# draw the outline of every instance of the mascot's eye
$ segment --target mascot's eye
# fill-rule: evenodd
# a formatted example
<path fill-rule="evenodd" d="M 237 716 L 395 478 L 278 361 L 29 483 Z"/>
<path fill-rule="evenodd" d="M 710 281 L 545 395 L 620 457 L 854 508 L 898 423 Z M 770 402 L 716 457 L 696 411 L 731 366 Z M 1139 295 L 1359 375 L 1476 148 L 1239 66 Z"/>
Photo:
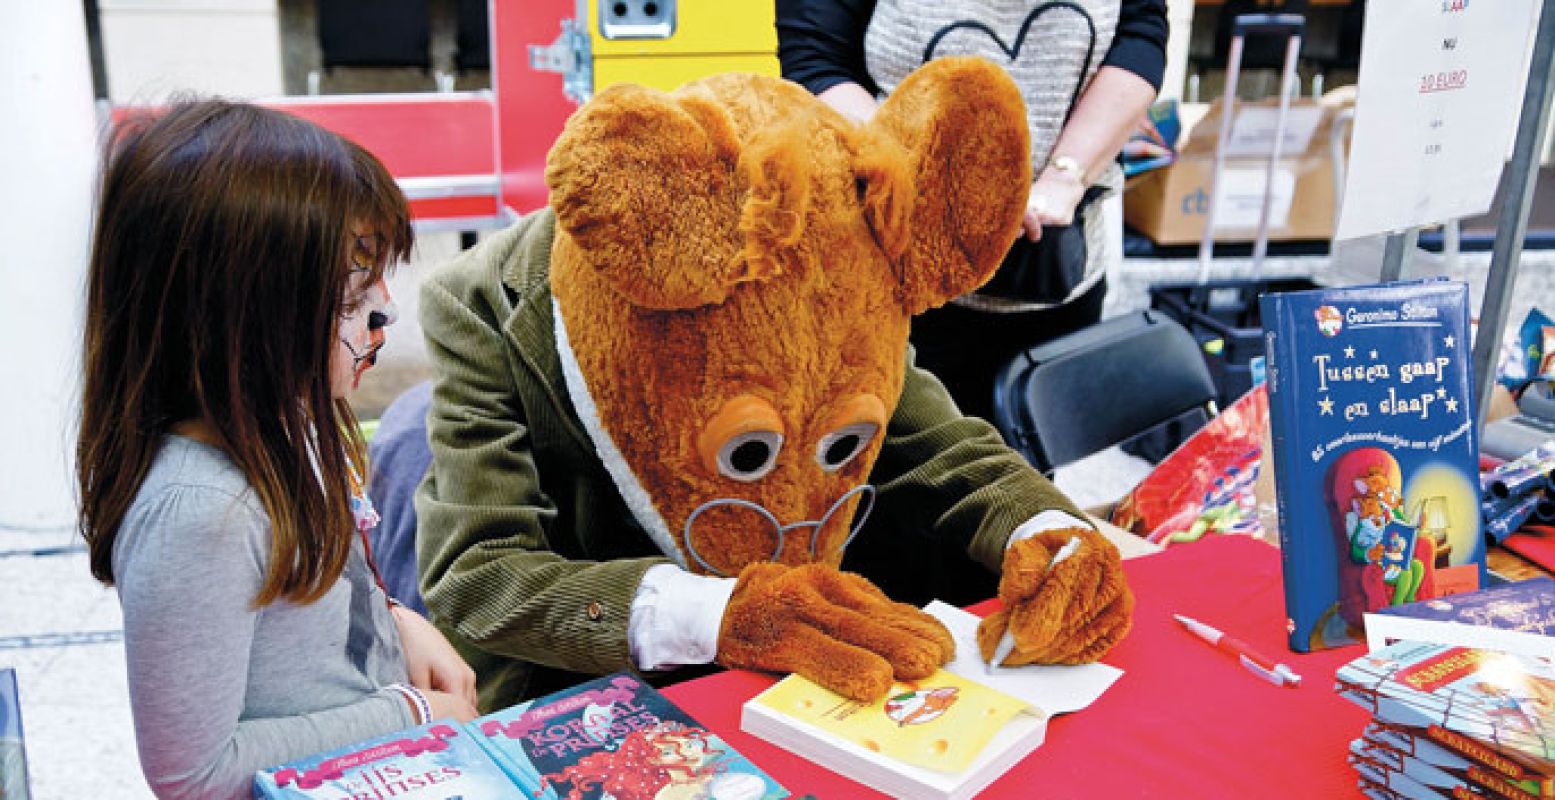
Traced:
<path fill-rule="evenodd" d="M 772 471 L 784 441 L 784 421 L 769 401 L 751 394 L 741 394 L 728 399 L 708 421 L 696 440 L 697 451 L 707 472 L 747 483 L 759 480 Z"/>
<path fill-rule="evenodd" d="M 861 422 L 845 426 L 823 436 L 817 445 L 816 458 L 822 469 L 828 472 L 836 471 L 851 461 L 868 447 L 879 431 L 879 426 L 871 422 Z"/>
<path fill-rule="evenodd" d="M 726 441 L 718 451 L 717 462 L 719 472 L 732 479 L 749 482 L 763 478 L 774 468 L 783 443 L 783 436 L 777 432 L 758 430 L 739 434 Z"/>

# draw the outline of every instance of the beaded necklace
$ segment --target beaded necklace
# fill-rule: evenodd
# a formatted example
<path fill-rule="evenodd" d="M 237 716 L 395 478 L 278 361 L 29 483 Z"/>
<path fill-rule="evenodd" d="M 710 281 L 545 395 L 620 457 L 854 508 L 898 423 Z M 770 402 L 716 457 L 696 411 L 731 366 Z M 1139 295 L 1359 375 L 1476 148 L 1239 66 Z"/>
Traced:
<path fill-rule="evenodd" d="M 375 561 L 368 533 L 378 525 L 381 519 L 365 489 L 365 484 L 354 461 L 348 457 L 346 461 L 350 486 L 350 507 L 357 531 L 361 539 L 365 558 L 376 584 L 386 597 L 391 608 L 396 603 L 388 592 Z"/>
<path fill-rule="evenodd" d="M 350 508 L 358 531 L 365 537 L 367 533 L 378 525 L 381 520 L 370 498 L 366 492 L 364 482 L 353 460 L 348 458 L 346 462 L 350 484 Z"/>

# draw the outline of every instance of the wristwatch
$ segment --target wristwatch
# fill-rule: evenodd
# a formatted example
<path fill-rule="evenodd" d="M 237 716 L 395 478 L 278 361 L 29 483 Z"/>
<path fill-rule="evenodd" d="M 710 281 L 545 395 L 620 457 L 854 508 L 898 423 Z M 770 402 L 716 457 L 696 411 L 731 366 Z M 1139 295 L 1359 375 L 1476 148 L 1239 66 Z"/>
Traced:
<path fill-rule="evenodd" d="M 1076 158 L 1066 155 L 1059 155 L 1049 159 L 1048 166 L 1053 169 L 1070 176 L 1082 185 L 1086 183 L 1085 169 Z"/>

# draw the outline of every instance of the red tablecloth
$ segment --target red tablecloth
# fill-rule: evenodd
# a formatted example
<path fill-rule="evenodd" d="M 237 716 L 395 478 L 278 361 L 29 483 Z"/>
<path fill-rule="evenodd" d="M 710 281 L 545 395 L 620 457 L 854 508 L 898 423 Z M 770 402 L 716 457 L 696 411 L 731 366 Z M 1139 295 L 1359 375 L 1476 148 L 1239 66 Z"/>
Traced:
<path fill-rule="evenodd" d="M 1138 600 L 1132 633 L 1104 660 L 1126 672 L 1091 708 L 1053 720 L 1044 745 L 991 786 L 984 796 L 1011 798 L 1072 798 L 1155 797 L 1184 798 L 1358 798 L 1354 771 L 1346 763 L 1347 742 L 1360 734 L 1368 715 L 1332 693 L 1334 670 L 1364 651 L 1358 646 L 1300 656 L 1286 650 L 1279 552 L 1262 542 L 1238 536 L 1218 536 L 1123 563 Z M 774 682 L 769 676 L 734 670 L 669 687 L 664 693 L 797 794 L 812 793 L 822 800 L 879 796 L 864 787 L 739 731 L 740 705 Z M 1287 664 L 1304 678 L 1300 688 L 1281 688 L 1260 681 L 1227 656 L 1187 634 L 1170 618 L 1178 612 L 1218 627 Z M 993 607 L 987 602 L 971 609 L 982 614 Z"/>
<path fill-rule="evenodd" d="M 1512 551 L 1548 570 L 1555 571 L 1555 526 L 1526 524 L 1518 531 L 1507 538 L 1503 545 L 1507 549 Z"/>

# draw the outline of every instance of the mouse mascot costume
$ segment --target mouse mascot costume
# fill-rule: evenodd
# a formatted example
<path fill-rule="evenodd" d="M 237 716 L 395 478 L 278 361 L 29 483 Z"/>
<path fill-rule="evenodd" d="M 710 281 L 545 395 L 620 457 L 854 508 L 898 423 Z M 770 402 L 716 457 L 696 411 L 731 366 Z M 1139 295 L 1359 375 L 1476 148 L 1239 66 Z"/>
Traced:
<path fill-rule="evenodd" d="M 1000 68 L 976 59 L 941 59 L 923 67 L 893 93 L 869 124 L 855 126 L 790 82 L 753 75 L 719 75 L 665 93 L 631 85 L 609 87 L 573 115 L 548 157 L 550 205 L 463 255 L 427 282 L 420 299 L 423 325 L 437 370 L 428 422 L 433 463 L 417 497 L 419 571 L 426 605 L 480 675 L 483 708 L 498 707 L 602 673 L 705 664 L 799 673 L 854 699 L 878 699 L 895 681 L 925 678 L 954 654 L 946 628 L 911 605 L 891 601 L 870 578 L 882 566 L 845 553 L 899 551 L 932 537 L 998 575 L 1004 609 L 984 621 L 979 636 L 985 658 L 1004 640 L 1008 665 L 1095 661 L 1127 632 L 1133 605 L 1115 548 L 983 421 L 960 416 L 935 378 L 911 366 L 907 345 L 910 316 L 974 289 L 990 277 L 1017 232 L 1030 179 L 1026 122 L 1019 93 Z"/>

